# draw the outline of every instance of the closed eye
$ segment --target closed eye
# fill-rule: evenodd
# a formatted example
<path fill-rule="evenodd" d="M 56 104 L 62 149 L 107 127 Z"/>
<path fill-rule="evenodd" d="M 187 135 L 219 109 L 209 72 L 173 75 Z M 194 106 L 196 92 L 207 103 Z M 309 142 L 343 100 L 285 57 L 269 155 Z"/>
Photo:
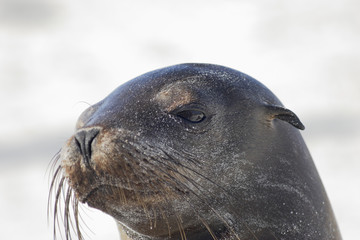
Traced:
<path fill-rule="evenodd" d="M 203 121 L 206 117 L 205 113 L 201 112 L 203 111 L 195 110 L 182 110 L 184 111 L 177 112 L 176 115 L 192 123 L 199 123 Z"/>

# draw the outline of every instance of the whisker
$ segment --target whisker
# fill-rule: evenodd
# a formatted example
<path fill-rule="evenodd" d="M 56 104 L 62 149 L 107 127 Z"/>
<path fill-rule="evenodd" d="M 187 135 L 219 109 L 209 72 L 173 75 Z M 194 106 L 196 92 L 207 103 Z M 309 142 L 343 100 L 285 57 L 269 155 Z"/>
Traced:
<path fill-rule="evenodd" d="M 194 169 L 187 166 L 179 162 L 177 165 L 194 173 L 204 179 L 208 181 L 218 187 L 226 194 L 229 196 L 231 196 L 231 192 L 230 194 L 225 188 L 214 181 L 207 177 L 203 174 L 199 172 Z M 169 154 L 164 151 L 163 152 L 170 160 L 174 160 L 173 159 Z"/>
<path fill-rule="evenodd" d="M 181 181 L 176 180 L 176 178 L 168 174 L 167 171 L 162 171 L 163 173 L 168 175 L 175 183 L 176 188 L 177 187 L 180 185 L 182 186 L 197 197 L 200 200 L 206 204 L 219 218 L 227 227 L 235 236 L 238 240 L 240 240 L 239 236 L 237 235 L 235 231 L 220 214 L 212 207 L 208 201 L 201 197 L 192 190 L 185 184 Z M 194 181 L 190 179 L 186 176 L 178 172 L 175 172 L 179 174 L 183 177 L 195 187 L 202 193 L 202 189 L 200 189 Z M 176 169 L 171 168 L 171 170 L 173 170 L 174 171 Z M 168 184 L 170 183 L 168 182 L 163 182 Z M 166 167 L 169 167 L 169 165 L 166 165 Z"/>
<path fill-rule="evenodd" d="M 59 199 L 60 200 L 61 193 L 63 189 L 63 185 L 65 178 L 66 177 L 62 177 L 58 186 L 58 188 L 56 192 L 55 198 L 54 211 L 54 215 L 53 219 L 54 223 L 53 231 L 54 239 L 56 239 L 56 225 L 60 231 L 60 227 L 58 219 L 58 209 L 62 208 L 61 207 Z"/>
<path fill-rule="evenodd" d="M 64 222 L 66 237 L 67 240 L 70 239 L 71 239 L 70 229 L 70 225 L 73 225 L 68 222 L 72 220 L 70 219 L 69 218 L 69 206 L 71 195 L 71 190 L 69 186 L 66 192 L 65 204 L 64 215 Z"/>
<path fill-rule="evenodd" d="M 53 193 L 54 189 L 54 185 L 55 186 L 57 181 L 59 180 L 60 176 L 61 166 L 59 166 L 56 170 L 51 181 L 51 182 L 49 190 L 48 198 L 47 209 L 47 221 L 49 222 L 50 213 L 52 198 Z"/>
<path fill-rule="evenodd" d="M 214 240 L 218 240 L 217 239 L 215 235 L 208 224 L 206 222 L 200 215 L 197 210 L 194 206 L 189 200 L 185 198 L 185 196 L 180 195 L 189 205 L 194 211 L 195 213 L 199 218 L 202 222 L 203 224 L 206 228 Z M 183 240 L 183 235 L 185 240 L 186 238 L 186 234 L 183 228 L 182 229 L 182 225 L 179 226 L 180 222 L 178 220 L 177 223 L 179 227 L 179 231 L 181 235 L 181 236 Z M 174 186 L 177 186 L 177 183 L 175 183 L 176 185 Z M 175 216 L 178 218 L 178 215 Z M 165 182 L 168 183 L 170 182 Z M 203 200 L 202 198 L 201 200 Z"/>
<path fill-rule="evenodd" d="M 164 165 L 168 168 L 169 168 L 174 172 L 175 172 L 181 176 L 185 179 L 195 187 L 202 193 L 203 193 L 203 189 L 206 189 L 186 175 L 181 173 L 171 166 L 165 162 L 154 159 L 152 159 Z M 238 239 L 240 239 L 236 232 L 219 213 L 206 201 L 206 203 L 206 204 L 220 219 L 235 236 Z M 202 201 L 205 201 L 205 200 L 198 195 L 185 185 L 184 186 Z M 191 168 L 187 167 L 180 163 L 180 167 L 184 167 L 188 170 L 190 170 L 195 173 L 197 174 L 197 171 L 192 170 Z M 205 180 L 209 180 L 208 178 L 201 174 L 200 175 L 202 178 L 203 176 Z M 213 195 L 208 189 L 206 193 Z M 222 189 L 226 192 L 220 185 L 216 184 L 216 186 L 220 187 Z M 230 199 L 228 204 L 232 205 Z M 167 156 L 171 158 L 172 157 L 167 154 Z M 213 181 L 209 181 L 211 182 L 215 184 Z M 183 184 L 181 180 L 180 182 L 182 184 Z M 184 168 L 183 171 L 185 171 Z"/>
<path fill-rule="evenodd" d="M 168 229 L 168 235 L 170 239 L 171 237 L 170 225 L 168 219 L 165 214 L 163 210 L 159 208 L 159 210 L 161 214 L 167 225 Z"/>
<path fill-rule="evenodd" d="M 178 214 L 175 213 L 177 225 L 178 225 L 179 232 L 182 240 L 184 240 L 182 239 L 186 240 L 186 234 L 182 225 L 182 223 L 181 219 L 178 215 Z"/>
<path fill-rule="evenodd" d="M 80 229 L 79 218 L 79 212 L 78 205 L 79 203 L 77 199 L 75 198 L 74 197 L 73 204 L 74 216 L 75 220 L 76 228 L 77 235 L 79 239 L 83 239 L 83 237 Z"/>
<path fill-rule="evenodd" d="M 50 179 L 51 180 L 53 175 L 55 175 L 51 172 L 55 169 L 57 169 L 56 164 L 58 164 L 59 158 L 60 160 L 60 155 L 61 149 L 57 151 L 51 159 L 50 162 L 49 162 L 45 172 L 45 176 L 47 175 L 49 179 L 48 179 L 50 183 Z"/>
<path fill-rule="evenodd" d="M 79 228 L 82 238 L 85 238 L 82 236 L 82 232 L 86 232 L 85 233 L 89 238 L 89 234 L 86 233 L 89 232 L 92 234 L 94 234 L 94 233 L 91 228 L 87 225 L 85 220 L 83 218 L 81 214 L 81 213 L 85 213 L 87 215 L 85 210 L 83 208 L 84 205 L 75 198 L 73 198 L 77 200 L 77 206 L 78 216 L 77 216 L 79 220 Z M 84 227 L 85 225 L 86 231 L 82 230 L 84 229 L 83 225 Z M 80 224 L 81 221 L 81 226 Z"/>
<path fill-rule="evenodd" d="M 206 228 L 210 234 L 212 236 L 213 240 L 217 240 L 217 238 L 213 232 L 210 227 L 198 213 L 198 218 L 199 216 L 200 220 Z"/>
<path fill-rule="evenodd" d="M 256 236 L 254 232 L 251 230 L 247 224 L 245 224 L 245 226 L 247 229 L 255 239 L 255 240 L 259 240 Z"/>

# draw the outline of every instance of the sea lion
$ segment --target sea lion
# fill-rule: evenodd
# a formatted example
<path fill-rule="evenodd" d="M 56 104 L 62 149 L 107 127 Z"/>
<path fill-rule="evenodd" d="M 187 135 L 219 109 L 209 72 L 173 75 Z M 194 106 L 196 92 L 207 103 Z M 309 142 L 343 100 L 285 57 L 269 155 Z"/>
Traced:
<path fill-rule="evenodd" d="M 65 199 L 64 218 L 66 237 L 71 239 L 69 214 L 71 205 L 75 216 L 75 227 L 78 237 L 82 238 L 78 222 L 78 202 L 85 203 L 114 217 L 123 237 L 134 240 L 186 239 L 195 240 L 217 239 L 222 240 L 320 239 L 327 240 L 341 238 L 330 204 L 309 152 L 298 130 L 305 128 L 298 117 L 291 111 L 285 108 L 272 92 L 259 82 L 247 75 L 235 70 L 221 66 L 206 64 L 181 64 L 149 72 L 130 81 L 119 87 L 103 100 L 84 111 L 77 121 L 75 133 L 65 144 L 57 157 L 60 163 L 55 173 L 51 189 L 56 192 L 55 209 L 55 219 L 59 212 L 60 197 L 64 191 Z"/>

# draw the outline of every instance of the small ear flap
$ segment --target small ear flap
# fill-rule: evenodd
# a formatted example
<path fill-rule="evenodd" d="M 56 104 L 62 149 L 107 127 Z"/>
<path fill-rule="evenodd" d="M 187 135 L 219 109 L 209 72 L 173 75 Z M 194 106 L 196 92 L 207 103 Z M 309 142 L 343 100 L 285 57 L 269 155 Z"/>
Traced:
<path fill-rule="evenodd" d="M 300 119 L 296 116 L 296 114 L 289 110 L 285 108 L 278 106 L 271 105 L 267 105 L 266 108 L 272 118 L 277 119 L 288 122 L 288 123 L 301 130 L 305 130 L 305 126 L 301 123 Z"/>

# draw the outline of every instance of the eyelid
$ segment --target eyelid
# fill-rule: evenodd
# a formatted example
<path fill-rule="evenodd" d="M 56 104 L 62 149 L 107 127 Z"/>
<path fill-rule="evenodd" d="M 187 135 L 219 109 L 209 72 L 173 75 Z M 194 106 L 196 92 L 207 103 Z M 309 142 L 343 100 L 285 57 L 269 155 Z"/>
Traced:
<path fill-rule="evenodd" d="M 180 112 L 183 111 L 188 110 L 192 110 L 204 112 L 204 113 L 207 112 L 205 106 L 201 104 L 197 103 L 189 103 L 191 104 L 181 105 L 177 107 L 172 111 L 170 113 L 175 115 Z"/>
<path fill-rule="evenodd" d="M 209 116 L 205 106 L 201 104 L 197 103 L 192 103 L 180 106 L 179 106 L 169 113 L 172 115 L 178 118 L 183 120 L 185 124 L 186 123 L 195 124 L 205 122 L 205 120 L 207 120 Z M 194 111 L 195 114 L 198 113 L 203 115 L 201 119 L 199 120 L 195 120 L 195 121 L 191 119 L 191 111 Z M 188 114 L 189 114 L 189 116 L 185 116 Z"/>
<path fill-rule="evenodd" d="M 188 109 L 189 110 L 185 110 L 177 112 L 177 116 L 178 116 L 192 123 L 199 123 L 203 121 L 206 117 L 206 114 L 203 112 L 198 110 Z"/>

